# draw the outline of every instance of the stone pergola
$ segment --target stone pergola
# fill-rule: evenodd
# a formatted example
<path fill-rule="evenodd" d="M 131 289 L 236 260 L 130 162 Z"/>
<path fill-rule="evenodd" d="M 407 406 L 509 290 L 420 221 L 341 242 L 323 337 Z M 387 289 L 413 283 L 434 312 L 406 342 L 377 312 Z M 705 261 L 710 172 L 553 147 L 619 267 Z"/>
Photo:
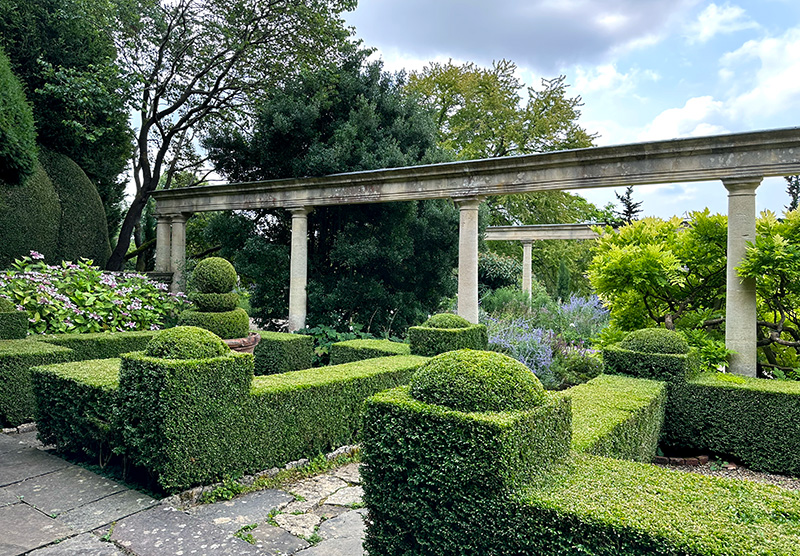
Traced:
<path fill-rule="evenodd" d="M 292 213 L 292 274 L 290 284 L 290 329 L 298 329 L 304 325 L 306 306 L 307 213 L 316 206 L 453 198 L 460 211 L 458 313 L 474 323 L 478 319 L 477 257 L 478 247 L 478 207 L 482 197 L 540 191 L 721 180 L 729 194 L 726 346 L 737 353 L 731 363 L 732 372 L 754 375 L 756 366 L 756 302 L 754 281 L 739 279 L 734 270 L 744 256 L 747 241 L 755 240 L 756 190 L 764 177 L 800 174 L 800 128 L 786 129 L 573 150 L 540 154 L 351 173 L 320 177 L 195 187 L 155 192 L 157 207 L 157 234 L 156 271 L 174 273 L 173 284 L 179 284 L 185 256 L 185 224 L 192 212 L 284 208 Z"/>
<path fill-rule="evenodd" d="M 532 247 L 533 241 L 542 240 L 571 240 L 596 239 L 599 235 L 592 230 L 590 226 L 603 225 L 605 224 L 556 224 L 534 225 L 504 226 L 494 226 L 486 228 L 485 241 L 520 241 L 523 246 L 523 263 L 522 290 L 530 294 L 532 287 Z"/>

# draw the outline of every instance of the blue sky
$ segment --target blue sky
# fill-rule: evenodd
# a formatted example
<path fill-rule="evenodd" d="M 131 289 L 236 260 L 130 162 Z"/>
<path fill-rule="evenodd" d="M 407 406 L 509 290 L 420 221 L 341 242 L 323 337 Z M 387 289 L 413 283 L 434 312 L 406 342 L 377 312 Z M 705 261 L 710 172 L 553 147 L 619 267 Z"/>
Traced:
<path fill-rule="evenodd" d="M 366 46 L 375 47 L 387 70 L 420 70 L 430 61 L 474 62 L 486 66 L 503 57 L 517 63 L 520 78 L 536 88 L 542 79 L 565 74 L 571 95 L 580 95 L 584 102 L 581 124 L 590 132 L 599 133 L 598 146 L 683 137 L 800 126 L 800 0 L 747 0 L 728 2 L 697 0 L 447 0 L 360 0 L 358 8 L 346 17 Z M 666 217 L 708 207 L 714 212 L 726 212 L 726 191 L 720 182 L 636 187 L 634 197 L 643 201 L 644 214 Z M 766 179 L 758 191 L 758 208 L 781 212 L 788 201 L 783 178 Z M 600 205 L 614 200 L 613 189 L 578 192 Z"/>

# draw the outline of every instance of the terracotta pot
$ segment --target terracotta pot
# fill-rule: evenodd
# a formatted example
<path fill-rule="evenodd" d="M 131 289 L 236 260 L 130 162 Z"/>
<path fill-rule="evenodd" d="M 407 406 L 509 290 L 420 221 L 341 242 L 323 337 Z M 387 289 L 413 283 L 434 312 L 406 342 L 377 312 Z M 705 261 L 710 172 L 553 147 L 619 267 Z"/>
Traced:
<path fill-rule="evenodd" d="M 260 341 L 261 337 L 258 333 L 252 332 L 246 338 L 230 339 L 223 340 L 232 350 L 243 353 L 253 353 L 256 346 Z"/>

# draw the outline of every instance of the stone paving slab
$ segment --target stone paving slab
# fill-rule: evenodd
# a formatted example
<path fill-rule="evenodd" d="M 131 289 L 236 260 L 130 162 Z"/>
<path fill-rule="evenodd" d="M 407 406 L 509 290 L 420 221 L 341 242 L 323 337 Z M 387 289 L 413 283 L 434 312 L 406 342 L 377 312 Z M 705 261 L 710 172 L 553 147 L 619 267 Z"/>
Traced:
<path fill-rule="evenodd" d="M 113 543 L 101 541 L 97 536 L 89 533 L 85 533 L 74 537 L 70 538 L 59 543 L 35 550 L 28 555 L 31 556 L 126 556 L 123 551 L 116 547 Z"/>
<path fill-rule="evenodd" d="M 22 497 L 25 502 L 34 506 L 47 515 L 57 515 L 72 509 L 125 490 L 123 485 L 77 466 L 71 465 L 62 469 L 23 481 L 10 487 L 11 491 Z"/>
<path fill-rule="evenodd" d="M 0 455 L 8 452 L 17 451 L 22 448 L 29 447 L 29 445 L 21 440 L 19 434 L 0 434 Z"/>
<path fill-rule="evenodd" d="M 302 480 L 290 485 L 286 486 L 285 490 L 313 504 L 317 504 L 321 501 L 340 489 L 349 486 L 343 479 L 326 474 Z"/>
<path fill-rule="evenodd" d="M 0 507 L 6 506 L 20 502 L 19 496 L 14 493 L 9 487 L 5 487 L 0 489 Z"/>
<path fill-rule="evenodd" d="M 177 510 L 171 507 L 159 506 L 153 509 L 138 513 L 121 521 L 114 527 L 111 539 L 138 556 L 190 555 L 195 556 L 253 556 L 265 554 L 261 550 L 202 519 Z"/>
<path fill-rule="evenodd" d="M 34 448 L 27 447 L 16 450 L 4 452 L 0 458 L 0 487 L 6 486 L 27 479 L 62 469 L 71 465 L 66 461 Z"/>
<path fill-rule="evenodd" d="M 283 491 L 271 489 L 253 492 L 229 501 L 197 506 L 188 510 L 188 513 L 211 523 L 220 528 L 232 533 L 244 526 L 264 522 L 273 510 L 280 510 L 295 498 Z"/>
<path fill-rule="evenodd" d="M 313 509 L 312 512 L 317 515 L 318 515 L 324 519 L 330 519 L 349 511 L 347 507 L 343 506 L 338 506 L 332 505 L 325 504 Z"/>
<path fill-rule="evenodd" d="M 0 508 L 0 556 L 16 556 L 74 534 L 70 529 L 24 503 L 20 503 Z"/>
<path fill-rule="evenodd" d="M 340 489 L 326 499 L 325 503 L 329 505 L 350 506 L 363 504 L 363 488 L 360 486 L 353 486 Z"/>
<path fill-rule="evenodd" d="M 358 510 L 350 511 L 322 523 L 319 528 L 318 535 L 324 539 L 349 538 L 354 538 L 360 541 L 363 538 L 365 530 L 364 516 L 368 510 L 359 508 Z"/>
<path fill-rule="evenodd" d="M 68 511 L 58 516 L 58 521 L 67 525 L 77 532 L 86 532 L 94 530 L 154 506 L 159 502 L 149 496 L 133 490 L 124 490 L 119 492 Z"/>
<path fill-rule="evenodd" d="M 361 484 L 360 470 L 361 463 L 352 463 L 333 470 L 330 474 L 352 484 Z"/>
<path fill-rule="evenodd" d="M 274 520 L 279 526 L 295 536 L 310 538 L 315 532 L 316 527 L 321 523 L 322 518 L 314 514 L 309 513 L 305 514 L 279 514 L 274 517 Z"/>
<path fill-rule="evenodd" d="M 296 552 L 294 556 L 365 556 L 362 540 L 353 538 L 342 538 L 323 541 L 317 545 L 307 549 Z"/>
<path fill-rule="evenodd" d="M 276 556 L 289 556 L 300 550 L 311 546 L 309 542 L 293 535 L 281 528 L 270 525 L 266 523 L 249 532 L 256 541 L 255 547 L 262 549 L 264 553 Z"/>

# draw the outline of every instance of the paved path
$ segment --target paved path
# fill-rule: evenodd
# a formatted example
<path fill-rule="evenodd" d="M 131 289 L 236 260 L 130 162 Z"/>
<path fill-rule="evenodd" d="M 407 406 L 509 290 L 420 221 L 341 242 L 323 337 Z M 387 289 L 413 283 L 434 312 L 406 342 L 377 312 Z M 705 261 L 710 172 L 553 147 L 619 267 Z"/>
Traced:
<path fill-rule="evenodd" d="M 351 464 L 322 475 L 303 480 L 279 490 L 265 490 L 247 494 L 230 501 L 192 507 L 183 511 L 67 462 L 45 451 L 35 438 L 35 432 L 20 434 L 0 434 L 0 556 L 79 556 L 234 555 L 363 556 L 364 509 L 356 509 L 362 504 L 358 464 Z"/>

